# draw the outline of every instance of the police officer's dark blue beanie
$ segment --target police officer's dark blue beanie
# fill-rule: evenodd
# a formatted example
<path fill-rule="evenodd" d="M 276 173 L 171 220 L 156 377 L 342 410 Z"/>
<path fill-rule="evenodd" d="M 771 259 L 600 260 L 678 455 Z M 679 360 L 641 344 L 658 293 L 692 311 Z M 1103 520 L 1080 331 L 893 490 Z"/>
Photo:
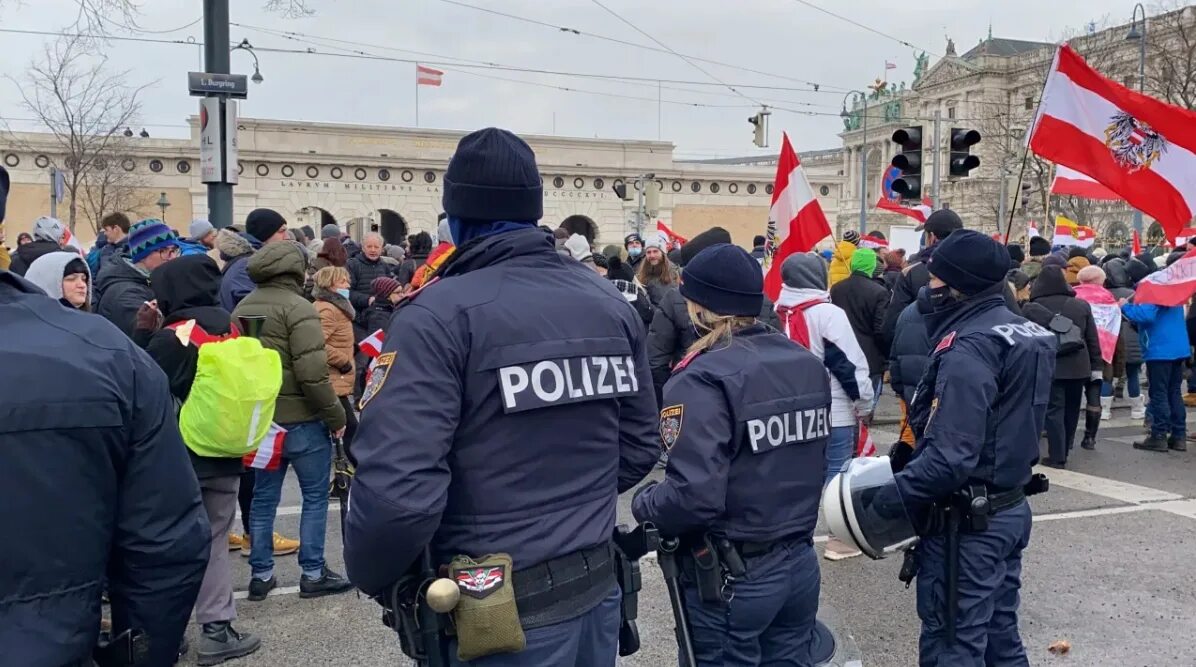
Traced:
<path fill-rule="evenodd" d="M 680 293 L 683 297 L 700 305 L 718 315 L 753 317 L 760 315 L 763 304 L 763 277 L 759 263 L 740 247 L 729 244 L 715 244 L 701 251 L 688 262 L 682 271 Z"/>
<path fill-rule="evenodd" d="M 1010 265 L 1010 257 L 1004 246 L 987 235 L 973 230 L 957 230 L 935 245 L 935 249 L 927 264 L 929 272 L 953 288 L 966 295 L 975 295 L 1004 280 Z"/>
<path fill-rule="evenodd" d="M 511 132 L 495 128 L 486 128 L 467 135 L 461 139 L 447 169 L 444 179 L 443 208 L 449 217 L 465 221 L 496 221 L 535 222 L 543 217 L 543 191 L 534 153 L 527 143 Z"/>

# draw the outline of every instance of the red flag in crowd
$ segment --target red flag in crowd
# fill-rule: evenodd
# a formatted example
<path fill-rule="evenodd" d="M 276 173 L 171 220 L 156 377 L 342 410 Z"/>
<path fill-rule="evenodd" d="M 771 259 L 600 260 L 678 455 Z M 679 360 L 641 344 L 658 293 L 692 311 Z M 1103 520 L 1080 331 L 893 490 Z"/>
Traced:
<path fill-rule="evenodd" d="M 874 442 L 866 424 L 859 424 L 856 452 L 856 457 L 867 457 L 876 456 L 877 452 Z"/>
<path fill-rule="evenodd" d="M 1192 249 L 1168 267 L 1149 275 L 1140 281 L 1135 291 L 1134 302 L 1140 304 L 1151 304 L 1163 306 L 1176 306 L 1186 304 L 1196 292 L 1196 249 Z"/>
<path fill-rule="evenodd" d="M 248 454 L 243 457 L 243 464 L 251 468 L 266 470 L 278 470 L 283 452 L 284 442 L 287 430 L 273 422 L 258 449 Z"/>
<path fill-rule="evenodd" d="M 358 345 L 360 350 L 366 355 L 372 359 L 376 359 L 381 353 L 385 337 L 385 330 L 379 329 L 372 334 L 361 341 Z"/>
<path fill-rule="evenodd" d="M 1098 73 L 1066 44 L 1058 50 L 1045 87 L 1030 138 L 1030 147 L 1037 155 L 1086 174 L 1135 207 L 1159 221 L 1169 238 L 1173 238 L 1196 214 L 1196 113 L 1138 93 Z"/>
<path fill-rule="evenodd" d="M 417 85 L 421 85 L 438 87 L 442 85 L 442 79 L 444 72 L 417 64 Z"/>
<path fill-rule="evenodd" d="M 1075 196 L 1095 200 L 1120 201 L 1121 197 L 1090 177 L 1078 171 L 1062 165 L 1056 165 L 1056 172 L 1050 190 L 1050 194 Z"/>
<path fill-rule="evenodd" d="M 809 252 L 820 241 L 831 234 L 831 228 L 808 182 L 798 157 L 785 133 L 778 162 L 768 226 L 765 258 L 763 264 L 765 275 L 765 292 L 774 302 L 781 290 L 781 265 L 790 254 Z"/>
<path fill-rule="evenodd" d="M 667 239 L 669 248 L 674 249 L 679 248 L 689 240 L 677 234 L 662 220 L 657 220 L 657 229 L 658 233 Z"/>
<path fill-rule="evenodd" d="M 1134 256 L 1136 256 L 1142 253 L 1141 241 L 1139 232 L 1135 229 L 1132 233 L 1132 252 Z"/>

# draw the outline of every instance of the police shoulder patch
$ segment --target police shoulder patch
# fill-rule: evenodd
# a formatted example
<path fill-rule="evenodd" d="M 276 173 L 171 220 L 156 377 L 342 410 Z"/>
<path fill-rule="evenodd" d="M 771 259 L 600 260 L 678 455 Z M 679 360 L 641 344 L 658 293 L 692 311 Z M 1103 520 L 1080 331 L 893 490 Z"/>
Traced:
<path fill-rule="evenodd" d="M 380 391 L 386 380 L 397 353 L 392 351 L 380 355 L 375 361 L 369 372 L 359 404 L 359 410 L 364 410 L 369 401 Z"/>
<path fill-rule="evenodd" d="M 660 416 L 659 428 L 662 442 L 665 450 L 670 450 L 680 436 L 682 426 L 684 410 L 684 405 L 679 405 L 668 406 L 661 411 Z"/>
<path fill-rule="evenodd" d="M 957 333 L 956 331 L 952 331 L 943 337 L 935 348 L 932 354 L 937 354 L 950 349 L 955 342 Z"/>
<path fill-rule="evenodd" d="M 504 565 L 492 566 L 466 567 L 453 570 L 453 578 L 463 594 L 476 599 L 483 599 L 502 588 L 506 580 L 506 567 Z"/>

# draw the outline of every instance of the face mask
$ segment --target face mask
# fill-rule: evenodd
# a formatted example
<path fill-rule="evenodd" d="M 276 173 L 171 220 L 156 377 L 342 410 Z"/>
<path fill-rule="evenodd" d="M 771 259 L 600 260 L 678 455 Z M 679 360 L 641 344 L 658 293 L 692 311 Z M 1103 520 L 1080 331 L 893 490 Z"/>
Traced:
<path fill-rule="evenodd" d="M 336 293 L 345 298 L 348 299 L 350 295 L 350 290 L 346 288 L 335 289 Z"/>
<path fill-rule="evenodd" d="M 958 303 L 958 300 L 950 293 L 950 286 L 944 286 L 937 288 L 923 287 L 919 290 L 917 303 L 919 312 L 925 315 L 943 311 Z"/>
<path fill-rule="evenodd" d="M 637 247 L 633 247 L 628 249 L 628 255 L 631 257 L 636 257 L 642 254 L 642 248 Z"/>

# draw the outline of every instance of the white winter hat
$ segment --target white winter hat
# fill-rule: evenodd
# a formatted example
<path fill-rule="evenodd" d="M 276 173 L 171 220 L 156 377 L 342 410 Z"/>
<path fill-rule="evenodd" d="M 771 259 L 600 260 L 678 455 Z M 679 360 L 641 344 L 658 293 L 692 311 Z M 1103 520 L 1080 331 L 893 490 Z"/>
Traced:
<path fill-rule="evenodd" d="M 574 259 L 580 262 L 591 259 L 592 253 L 588 240 L 582 234 L 572 234 L 564 245 Z"/>

